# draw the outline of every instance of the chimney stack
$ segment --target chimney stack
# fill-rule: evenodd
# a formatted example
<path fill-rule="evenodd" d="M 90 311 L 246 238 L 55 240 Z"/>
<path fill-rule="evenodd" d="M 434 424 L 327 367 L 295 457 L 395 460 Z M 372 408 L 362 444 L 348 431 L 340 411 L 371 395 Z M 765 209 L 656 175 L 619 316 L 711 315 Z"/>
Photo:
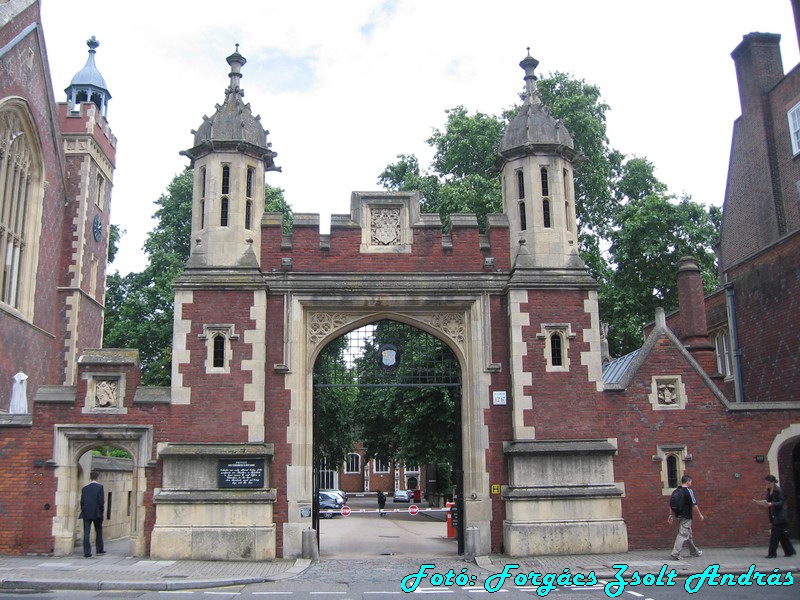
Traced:
<path fill-rule="evenodd" d="M 705 306 L 705 296 L 701 270 L 696 260 L 692 257 L 685 257 L 681 259 L 678 271 L 677 280 L 682 337 L 681 341 L 709 375 L 716 373 L 716 362 L 714 354 L 714 347 L 709 338 Z"/>

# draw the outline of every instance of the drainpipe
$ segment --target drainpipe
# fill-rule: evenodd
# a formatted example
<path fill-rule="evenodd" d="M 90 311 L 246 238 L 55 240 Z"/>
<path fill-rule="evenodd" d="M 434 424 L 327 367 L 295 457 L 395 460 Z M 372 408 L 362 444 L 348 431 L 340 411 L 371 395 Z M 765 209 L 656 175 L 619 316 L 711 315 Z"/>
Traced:
<path fill-rule="evenodd" d="M 735 395 L 737 402 L 744 402 L 744 397 L 743 382 L 741 362 L 741 351 L 738 340 L 738 332 L 736 320 L 735 305 L 735 293 L 733 283 L 729 282 L 726 273 L 724 288 L 726 291 L 726 304 L 729 328 L 731 336 L 732 352 L 734 363 L 734 373 Z"/>

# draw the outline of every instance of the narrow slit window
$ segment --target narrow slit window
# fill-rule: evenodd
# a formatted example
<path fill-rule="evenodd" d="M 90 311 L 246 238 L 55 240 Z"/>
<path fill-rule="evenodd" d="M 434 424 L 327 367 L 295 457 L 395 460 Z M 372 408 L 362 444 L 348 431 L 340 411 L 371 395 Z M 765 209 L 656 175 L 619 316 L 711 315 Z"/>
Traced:
<path fill-rule="evenodd" d="M 204 229 L 205 225 L 205 209 L 206 187 L 206 168 L 202 167 L 201 171 L 201 175 L 200 212 L 200 229 Z"/>
<path fill-rule="evenodd" d="M 520 202 L 519 205 L 520 224 L 520 228 L 522 231 L 526 230 L 527 226 L 526 209 L 525 202 Z"/>
<path fill-rule="evenodd" d="M 549 185 L 548 172 L 547 168 L 542 167 L 540 171 L 541 177 L 542 196 L 549 196 Z"/>
<path fill-rule="evenodd" d="M 224 196 L 229 194 L 230 180 L 230 167 L 226 165 L 222 169 L 222 177 L 221 192 Z"/>
<path fill-rule="evenodd" d="M 255 170 L 251 167 L 247 168 L 246 191 L 246 197 L 252 199 L 253 195 L 253 190 L 254 178 Z"/>
<path fill-rule="evenodd" d="M 225 353 L 225 337 L 222 335 L 215 335 L 213 343 L 213 367 L 218 368 L 224 367 Z"/>
<path fill-rule="evenodd" d="M 245 205 L 245 229 L 251 229 L 252 201 L 251 199 L 247 199 Z"/>
<path fill-rule="evenodd" d="M 669 488 L 676 488 L 679 484 L 679 458 L 674 454 L 668 454 L 666 458 L 667 484 Z"/>
<path fill-rule="evenodd" d="M 524 175 L 522 170 L 517 170 L 517 178 L 518 198 L 524 200 L 525 196 Z"/>
<path fill-rule="evenodd" d="M 553 333 L 550 340 L 551 344 L 551 362 L 552 366 L 563 366 L 562 342 L 560 334 L 556 333 Z"/>
<path fill-rule="evenodd" d="M 224 227 L 228 226 L 228 221 L 229 201 L 227 197 L 223 197 L 221 201 L 220 221 L 220 225 Z"/>
<path fill-rule="evenodd" d="M 551 226 L 550 201 L 546 199 L 542 200 L 543 222 L 543 226 L 546 228 L 550 228 Z"/>

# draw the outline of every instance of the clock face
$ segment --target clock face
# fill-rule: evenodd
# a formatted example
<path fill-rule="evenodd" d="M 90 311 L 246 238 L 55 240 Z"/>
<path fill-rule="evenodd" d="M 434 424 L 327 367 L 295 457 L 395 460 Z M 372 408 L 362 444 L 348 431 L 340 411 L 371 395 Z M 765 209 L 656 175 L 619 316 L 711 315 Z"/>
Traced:
<path fill-rule="evenodd" d="M 94 238 L 98 242 L 102 236 L 102 224 L 101 219 L 99 214 L 94 217 L 92 230 Z"/>

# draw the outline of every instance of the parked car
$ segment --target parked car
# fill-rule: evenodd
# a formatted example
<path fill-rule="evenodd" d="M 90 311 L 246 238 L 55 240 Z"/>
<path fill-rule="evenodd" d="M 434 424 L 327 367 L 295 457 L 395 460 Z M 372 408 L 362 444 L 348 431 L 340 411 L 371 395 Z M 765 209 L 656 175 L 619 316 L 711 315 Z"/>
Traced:
<path fill-rule="evenodd" d="M 341 513 L 341 509 L 343 505 L 339 500 L 338 496 L 320 491 L 318 497 L 318 501 L 320 512 L 320 516 L 323 518 L 329 519 Z"/>
<path fill-rule="evenodd" d="M 337 496 L 342 504 L 347 504 L 348 497 L 346 492 L 338 489 L 321 489 L 320 492 L 323 492 L 329 495 L 333 495 Z"/>
<path fill-rule="evenodd" d="M 394 492 L 393 502 L 411 502 L 412 495 L 410 491 L 406 490 L 398 490 Z"/>

